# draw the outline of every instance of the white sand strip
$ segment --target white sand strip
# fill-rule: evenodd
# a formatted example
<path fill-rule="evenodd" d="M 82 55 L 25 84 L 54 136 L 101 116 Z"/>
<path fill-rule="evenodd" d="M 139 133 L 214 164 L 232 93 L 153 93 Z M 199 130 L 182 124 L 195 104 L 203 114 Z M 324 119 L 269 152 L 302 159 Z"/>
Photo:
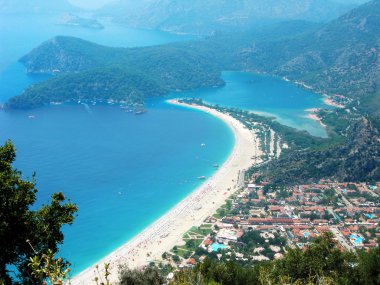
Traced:
<path fill-rule="evenodd" d="M 182 106 L 194 108 L 208 113 L 224 121 L 233 131 L 235 139 L 235 143 L 233 151 L 228 159 L 213 176 L 208 179 L 198 188 L 191 194 L 183 200 L 167 213 L 134 238 L 98 262 L 99 268 L 102 268 L 104 263 L 110 263 L 112 281 L 117 281 L 119 265 L 127 265 L 131 268 L 136 268 L 144 266 L 148 264 L 152 261 L 160 260 L 163 253 L 171 250 L 175 245 L 182 244 L 182 235 L 193 226 L 199 226 L 209 216 L 213 215 L 219 207 L 223 205 L 228 197 L 238 189 L 236 185 L 238 178 L 239 172 L 248 168 L 255 163 L 252 157 L 261 157 L 259 141 L 255 134 L 247 129 L 237 120 L 230 116 L 209 108 L 201 106 L 196 106 L 180 103 L 175 100 L 168 100 L 169 103 Z M 71 284 L 75 285 L 80 284 L 93 284 L 92 281 L 96 275 L 94 265 L 79 274 L 71 280 Z"/>

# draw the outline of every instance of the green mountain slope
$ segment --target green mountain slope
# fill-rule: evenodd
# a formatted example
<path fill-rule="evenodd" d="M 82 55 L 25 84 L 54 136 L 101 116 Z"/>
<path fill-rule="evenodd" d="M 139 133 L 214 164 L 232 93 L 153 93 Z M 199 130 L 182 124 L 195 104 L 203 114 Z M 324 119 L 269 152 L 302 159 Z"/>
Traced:
<path fill-rule="evenodd" d="M 262 170 L 265 176 L 269 178 L 272 183 L 279 184 L 292 184 L 303 183 L 307 181 L 312 182 L 317 181 L 321 179 L 328 178 L 340 181 L 367 181 L 378 180 L 380 177 L 380 139 L 378 129 L 367 119 L 361 118 L 351 123 L 343 144 L 331 145 L 322 150 L 309 148 L 299 151 L 291 152 L 272 162 Z"/>
<path fill-rule="evenodd" d="M 82 99 L 91 100 L 108 100 L 125 101 L 130 103 L 143 101 L 148 96 L 161 96 L 170 91 L 198 88 L 208 86 L 220 86 L 224 84 L 220 77 L 220 70 L 212 59 L 212 51 L 188 50 L 188 46 L 180 45 L 170 45 L 141 48 L 111 48 L 98 45 L 75 38 L 65 37 L 57 37 L 50 40 L 20 59 L 26 66 L 29 73 L 57 73 L 54 77 L 44 82 L 30 87 L 21 95 L 10 100 L 6 106 L 13 108 L 31 108 L 43 106 L 53 101 L 74 101 Z"/>
<path fill-rule="evenodd" d="M 336 20 L 331 22 L 315 32 L 296 39 L 281 41 L 276 43 L 270 42 L 259 44 L 254 48 L 241 54 L 241 60 L 247 68 L 263 70 L 282 76 L 286 76 L 291 79 L 301 81 L 311 86 L 318 91 L 331 94 L 338 93 L 355 97 L 378 92 L 378 85 L 380 77 L 379 57 L 380 39 L 380 1 L 375 0 L 363 5 Z"/>

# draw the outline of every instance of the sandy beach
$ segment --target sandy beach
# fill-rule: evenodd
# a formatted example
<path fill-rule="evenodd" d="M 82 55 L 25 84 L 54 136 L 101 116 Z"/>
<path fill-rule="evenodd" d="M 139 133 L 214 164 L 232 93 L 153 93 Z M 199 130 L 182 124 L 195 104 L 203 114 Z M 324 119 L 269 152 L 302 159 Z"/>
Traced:
<path fill-rule="evenodd" d="M 329 96 L 325 95 L 324 96 L 323 100 L 325 104 L 333 107 L 339 108 L 343 108 L 346 106 L 337 103 L 332 100 Z"/>
<path fill-rule="evenodd" d="M 157 220 L 138 235 L 98 262 L 99 268 L 103 268 L 103 263 L 110 263 L 111 281 L 117 281 L 118 275 L 118 269 L 120 265 L 126 265 L 130 268 L 138 268 L 146 265 L 153 261 L 160 260 L 163 253 L 171 250 L 175 245 L 182 244 L 182 235 L 193 226 L 199 226 L 209 216 L 215 213 L 218 208 L 225 203 L 225 200 L 238 189 L 239 174 L 244 170 L 250 167 L 255 162 L 251 157 L 258 157 L 262 154 L 259 148 L 259 141 L 255 134 L 246 128 L 238 121 L 230 116 L 206 107 L 189 105 L 181 103 L 175 100 L 169 100 L 168 103 L 190 108 L 198 109 L 222 120 L 230 127 L 234 134 L 235 140 L 235 144 L 232 152 L 227 160 L 212 177 L 208 178 L 203 184 L 163 216 Z M 81 284 L 92 284 L 95 274 L 95 265 L 78 274 L 69 282 L 74 285 Z"/>
<path fill-rule="evenodd" d="M 322 121 L 320 117 L 316 114 L 320 109 L 318 108 L 310 108 L 312 109 L 307 109 L 304 111 L 308 112 L 307 118 L 308 118 L 317 122 L 320 124 L 321 124 L 321 126 L 325 128 L 327 127 Z"/>

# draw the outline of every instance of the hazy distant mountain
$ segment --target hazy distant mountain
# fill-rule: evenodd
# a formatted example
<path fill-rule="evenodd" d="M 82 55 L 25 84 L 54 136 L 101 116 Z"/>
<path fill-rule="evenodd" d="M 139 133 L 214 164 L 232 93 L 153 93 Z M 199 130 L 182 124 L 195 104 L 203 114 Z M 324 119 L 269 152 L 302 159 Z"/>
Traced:
<path fill-rule="evenodd" d="M 40 0 L 0 0 L 0 13 L 5 14 L 22 14 L 39 13 L 46 14 L 55 13 L 70 12 L 74 12 L 79 10 L 79 8 L 72 6 L 68 1 L 64 0 L 56 0 L 52 1 Z"/>
<path fill-rule="evenodd" d="M 323 92 L 345 94 L 353 97 L 376 93 L 380 93 L 380 63 L 379 59 L 380 41 L 380 1 L 376 0 L 362 5 L 328 24 L 315 32 L 296 39 L 282 41 L 275 43 L 264 43 L 256 45 L 254 49 L 246 49 L 241 54 L 243 62 L 250 68 L 267 70 L 282 76 L 287 76 L 295 80 L 301 80 Z"/>
<path fill-rule="evenodd" d="M 354 7 L 352 3 L 348 3 L 336 0 L 258 0 L 254 1 L 250 0 L 195 0 L 191 1 L 181 0 L 143 0 L 137 1 L 122 0 L 108 5 L 99 11 L 99 15 L 108 16 L 116 20 L 132 26 L 165 30 L 176 32 L 203 33 L 209 33 L 216 30 L 224 30 L 250 27 L 253 23 L 273 21 L 293 20 L 298 19 L 317 21 L 326 21 L 337 17 Z M 358 1 L 352 0 L 348 2 L 356 2 Z"/>

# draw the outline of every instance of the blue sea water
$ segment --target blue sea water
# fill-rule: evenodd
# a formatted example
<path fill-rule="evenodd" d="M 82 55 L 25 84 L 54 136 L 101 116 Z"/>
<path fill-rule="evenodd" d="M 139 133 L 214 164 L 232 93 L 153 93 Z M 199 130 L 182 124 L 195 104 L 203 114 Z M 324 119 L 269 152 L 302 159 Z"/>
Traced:
<path fill-rule="evenodd" d="M 148 102 L 148 113 L 138 116 L 126 113 L 116 106 L 98 106 L 70 105 L 53 106 L 30 111 L 0 111 L 0 141 L 12 139 L 18 150 L 16 165 L 23 173 L 25 178 L 31 177 L 33 172 L 37 171 L 38 204 L 47 203 L 52 193 L 60 190 L 80 207 L 74 225 L 64 228 L 65 240 L 60 252 L 73 263 L 73 272 L 77 273 L 95 262 L 134 236 L 194 190 L 200 183 L 198 176 L 211 176 L 215 170 L 213 164 L 222 164 L 231 152 L 234 142 L 232 131 L 219 120 L 199 111 L 169 105 L 162 99 L 153 99 Z M 55 18 L 34 18 L 0 17 L 0 41 L 5 44 L 0 45 L 0 102 L 4 102 L 10 97 L 18 94 L 32 83 L 44 80 L 45 76 L 29 76 L 24 73 L 24 67 L 16 62 L 18 58 L 40 43 L 56 35 L 71 35 L 113 46 L 137 46 L 157 44 L 188 39 L 192 37 L 173 35 L 161 32 L 130 29 L 106 22 L 106 28 L 100 31 L 71 27 L 58 26 L 54 24 Z M 226 72 L 222 74 L 228 85 L 220 89 L 199 90 L 182 94 L 180 96 L 203 96 L 208 102 L 236 106 L 275 114 L 284 121 L 288 120 L 298 127 L 312 129 L 310 120 L 304 121 L 298 118 L 305 108 L 320 106 L 319 96 L 311 93 L 305 95 L 304 91 L 280 80 L 253 74 Z M 296 96 L 291 101 L 285 96 Z M 278 102 L 282 95 L 285 102 Z"/>
<path fill-rule="evenodd" d="M 65 242 L 61 253 L 72 261 L 74 272 L 84 269 L 135 235 L 185 197 L 202 182 L 196 178 L 203 175 L 210 177 L 215 170 L 213 164 L 222 164 L 230 153 L 234 143 L 233 134 L 225 124 L 208 114 L 171 106 L 163 101 L 157 102 L 152 101 L 148 114 L 137 116 L 127 113 L 117 107 L 99 106 L 87 108 L 82 105 L 66 105 L 35 110 L 31 112 L 22 111 L 0 112 L 0 141 L 11 137 L 18 150 L 17 167 L 22 170 L 25 177 L 31 177 L 33 170 L 37 172 L 38 203 L 46 203 L 53 192 L 62 191 L 79 206 L 78 216 L 73 226 L 65 228 Z M 32 113 L 35 119 L 27 118 Z"/>
<path fill-rule="evenodd" d="M 272 76 L 243 72 L 226 71 L 222 73 L 222 77 L 226 84 L 223 88 L 209 88 L 172 94 L 173 97 L 181 97 L 200 98 L 209 103 L 224 106 L 235 107 L 256 112 L 256 113 L 276 117 L 278 121 L 286 125 L 302 130 L 306 130 L 313 135 L 323 137 L 327 136 L 326 130 L 319 123 L 308 118 L 308 114 L 305 110 L 313 108 L 328 108 L 320 95 L 314 93 L 298 87 L 291 83 Z"/>

